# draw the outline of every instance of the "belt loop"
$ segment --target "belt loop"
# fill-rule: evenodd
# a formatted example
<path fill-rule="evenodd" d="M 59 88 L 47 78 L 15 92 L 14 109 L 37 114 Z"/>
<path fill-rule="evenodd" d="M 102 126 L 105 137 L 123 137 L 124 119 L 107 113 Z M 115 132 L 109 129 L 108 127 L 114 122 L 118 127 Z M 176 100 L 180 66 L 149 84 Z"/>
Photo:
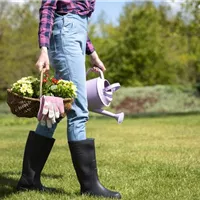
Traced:
<path fill-rule="evenodd" d="M 65 24 L 65 15 L 62 16 L 62 22 L 63 20 L 62 28 Z"/>

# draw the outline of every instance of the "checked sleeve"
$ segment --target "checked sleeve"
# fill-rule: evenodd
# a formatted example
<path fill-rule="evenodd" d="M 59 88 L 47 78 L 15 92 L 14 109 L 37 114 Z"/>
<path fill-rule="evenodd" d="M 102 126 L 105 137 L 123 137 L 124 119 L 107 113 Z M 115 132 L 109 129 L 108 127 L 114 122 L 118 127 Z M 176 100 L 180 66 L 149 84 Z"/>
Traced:
<path fill-rule="evenodd" d="M 89 55 L 95 51 L 95 49 L 92 43 L 89 38 L 90 37 L 87 37 L 86 48 L 86 54 Z"/>
<path fill-rule="evenodd" d="M 54 14 L 56 9 L 57 0 L 42 0 L 41 7 L 39 11 L 40 15 L 40 19 L 38 35 L 39 45 L 40 49 L 43 45 L 44 46 L 48 48 L 49 48 L 50 38 L 51 35 L 54 18 Z"/>

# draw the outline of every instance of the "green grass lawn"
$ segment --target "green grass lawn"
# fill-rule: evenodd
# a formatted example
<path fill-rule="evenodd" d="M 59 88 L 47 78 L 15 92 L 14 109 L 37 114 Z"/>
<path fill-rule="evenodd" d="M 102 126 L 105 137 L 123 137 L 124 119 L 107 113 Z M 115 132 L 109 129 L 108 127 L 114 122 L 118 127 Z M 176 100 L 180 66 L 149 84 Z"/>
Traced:
<path fill-rule="evenodd" d="M 116 190 L 121 192 L 123 199 L 128 200 L 200 200 L 200 115 L 190 115 L 186 116 L 176 116 L 143 118 L 128 118 L 119 126 L 114 119 L 106 118 L 91 118 L 87 125 L 88 137 L 95 137 L 96 145 L 96 150 L 99 175 L 102 184 L 111 189 Z M 20 119 L 12 117 L 2 116 L 0 119 L 0 178 L 0 199 L 13 200 L 43 200 L 41 199 L 55 200 L 59 199 L 64 200 L 84 200 L 101 199 L 84 196 L 79 196 L 79 186 L 73 168 L 66 140 L 66 128 L 64 120 L 61 122 L 55 134 L 56 141 L 42 174 L 42 181 L 44 185 L 59 188 L 61 192 L 52 194 L 35 192 L 30 192 L 16 193 L 15 187 L 20 176 L 24 147 L 28 133 L 28 131 L 35 128 L 36 119 Z"/>

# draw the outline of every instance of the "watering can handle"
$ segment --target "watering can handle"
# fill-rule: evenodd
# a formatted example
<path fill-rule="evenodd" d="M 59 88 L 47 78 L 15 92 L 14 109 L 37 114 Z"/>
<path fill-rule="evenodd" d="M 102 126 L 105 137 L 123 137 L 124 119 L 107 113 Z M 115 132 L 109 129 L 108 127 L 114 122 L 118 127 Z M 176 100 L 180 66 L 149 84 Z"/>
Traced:
<path fill-rule="evenodd" d="M 104 89 L 106 92 L 110 90 L 112 90 L 114 92 L 120 88 L 120 84 L 119 83 L 115 83 L 113 84 L 112 84 L 108 86 Z"/>
<path fill-rule="evenodd" d="M 101 79 L 104 79 L 104 75 L 101 69 L 99 67 L 98 70 L 100 74 Z M 90 68 L 86 73 L 86 77 L 88 75 L 91 70 L 92 72 L 92 68 Z"/>

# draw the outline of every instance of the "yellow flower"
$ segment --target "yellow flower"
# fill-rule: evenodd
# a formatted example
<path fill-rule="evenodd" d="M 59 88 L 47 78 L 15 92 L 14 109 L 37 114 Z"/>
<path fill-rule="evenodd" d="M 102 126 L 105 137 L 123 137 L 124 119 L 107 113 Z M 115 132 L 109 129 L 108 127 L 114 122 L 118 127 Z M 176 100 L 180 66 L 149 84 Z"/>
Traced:
<path fill-rule="evenodd" d="M 72 85 L 71 87 L 74 92 L 78 91 L 77 90 L 77 89 L 76 85 Z"/>
<path fill-rule="evenodd" d="M 20 91 L 23 95 L 24 93 L 25 95 L 26 89 L 25 87 L 21 87 L 20 90 Z"/>
<path fill-rule="evenodd" d="M 28 94 L 32 95 L 33 93 L 33 89 L 32 88 L 28 88 L 27 90 Z"/>

